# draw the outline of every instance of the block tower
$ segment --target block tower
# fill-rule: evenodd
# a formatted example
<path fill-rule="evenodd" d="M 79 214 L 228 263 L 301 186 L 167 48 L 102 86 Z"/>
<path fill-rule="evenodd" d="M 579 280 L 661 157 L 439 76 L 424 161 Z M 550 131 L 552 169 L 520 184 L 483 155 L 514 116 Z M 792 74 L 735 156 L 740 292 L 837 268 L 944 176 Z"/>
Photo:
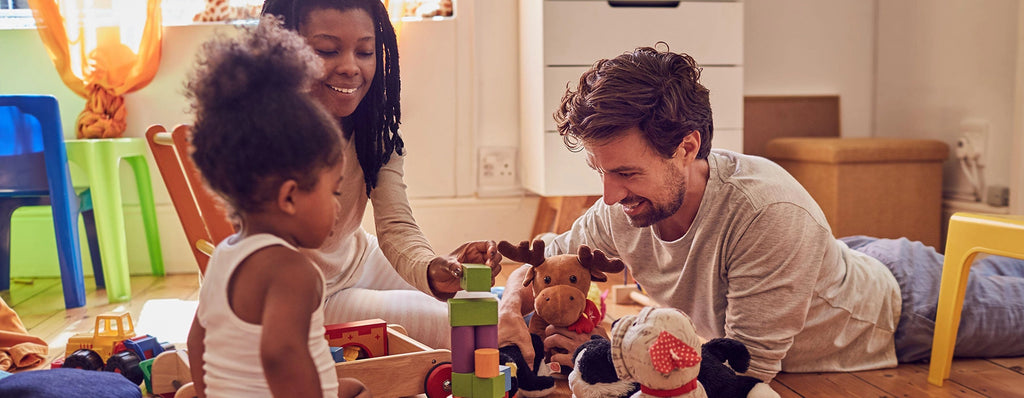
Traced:
<path fill-rule="evenodd" d="M 452 382 L 452 396 L 464 398 L 494 398 L 505 397 L 511 386 L 512 373 L 508 367 L 500 365 L 497 344 L 497 298 L 490 293 L 491 281 L 491 270 L 487 265 L 471 264 L 463 264 L 463 273 L 461 279 L 461 288 L 469 293 L 448 300 L 451 330 Z"/>

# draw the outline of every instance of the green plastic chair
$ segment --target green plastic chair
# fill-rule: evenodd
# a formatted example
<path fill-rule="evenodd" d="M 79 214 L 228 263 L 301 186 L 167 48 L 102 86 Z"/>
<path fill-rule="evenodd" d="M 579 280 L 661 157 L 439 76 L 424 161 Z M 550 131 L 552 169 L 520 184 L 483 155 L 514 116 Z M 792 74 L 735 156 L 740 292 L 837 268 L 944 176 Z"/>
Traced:
<path fill-rule="evenodd" d="M 164 266 L 149 170 L 145 156 L 147 145 L 144 139 L 135 137 L 125 138 L 70 140 L 65 141 L 69 161 L 78 165 L 88 175 L 108 301 L 121 302 L 129 300 L 131 296 L 130 279 L 119 167 L 121 160 L 127 161 L 134 173 L 145 231 L 152 274 L 158 276 L 164 276 Z"/>

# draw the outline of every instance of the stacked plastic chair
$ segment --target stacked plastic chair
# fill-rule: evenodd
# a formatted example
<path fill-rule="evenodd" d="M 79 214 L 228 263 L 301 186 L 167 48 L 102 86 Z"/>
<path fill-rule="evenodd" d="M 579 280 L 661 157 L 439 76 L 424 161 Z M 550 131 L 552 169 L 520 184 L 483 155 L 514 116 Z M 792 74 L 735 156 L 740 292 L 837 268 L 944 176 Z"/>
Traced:
<path fill-rule="evenodd" d="M 85 289 L 78 229 L 78 216 L 82 214 L 86 228 L 97 287 L 103 287 L 103 275 L 88 189 L 77 195 L 71 182 L 58 104 L 53 96 L 15 95 L 0 95 L 0 188 L 0 273 L 0 290 L 8 290 L 10 285 L 11 217 L 16 209 L 23 206 L 51 205 L 65 305 L 67 309 L 85 306 Z"/>

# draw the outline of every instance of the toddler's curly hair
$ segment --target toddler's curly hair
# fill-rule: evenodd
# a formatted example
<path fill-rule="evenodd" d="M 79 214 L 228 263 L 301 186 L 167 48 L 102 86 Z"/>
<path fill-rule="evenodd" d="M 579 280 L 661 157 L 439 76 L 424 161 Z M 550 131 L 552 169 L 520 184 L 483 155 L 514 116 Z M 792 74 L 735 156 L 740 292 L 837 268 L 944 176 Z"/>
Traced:
<path fill-rule="evenodd" d="M 241 28 L 241 32 L 232 36 L 219 36 L 203 44 L 186 86 L 186 95 L 195 114 L 191 143 L 193 148 L 192 157 L 208 185 L 239 213 L 252 212 L 276 196 L 279 184 L 289 179 L 296 180 L 300 189 L 309 190 L 315 187 L 319 169 L 337 164 L 342 158 L 340 139 L 341 132 L 336 120 L 306 93 L 311 83 L 322 74 L 322 63 L 302 37 L 281 27 L 281 22 L 271 17 L 264 17 L 258 26 Z"/>

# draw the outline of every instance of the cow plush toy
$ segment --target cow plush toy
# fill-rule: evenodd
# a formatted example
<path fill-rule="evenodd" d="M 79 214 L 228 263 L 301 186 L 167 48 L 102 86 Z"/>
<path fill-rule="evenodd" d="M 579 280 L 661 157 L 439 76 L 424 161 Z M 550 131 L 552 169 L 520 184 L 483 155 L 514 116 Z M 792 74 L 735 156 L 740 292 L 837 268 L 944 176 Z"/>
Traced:
<path fill-rule="evenodd" d="M 542 353 L 540 341 L 548 325 L 567 328 L 578 333 L 589 334 L 600 323 L 604 315 L 595 303 L 586 298 L 592 281 L 607 281 L 606 272 L 621 272 L 625 267 L 621 260 L 607 257 L 599 250 L 593 250 L 582 244 L 575 255 L 567 254 L 544 258 L 544 241 L 522 242 L 517 246 L 505 241 L 498 242 L 498 250 L 504 257 L 530 265 L 523 287 L 532 287 L 535 297 L 533 314 L 530 319 L 529 328 L 537 355 L 531 372 L 515 345 L 498 348 L 501 354 L 516 361 L 519 394 L 526 397 L 545 396 L 553 387 L 553 378 L 537 375 L 538 366 L 542 357 L 550 362 L 551 352 Z M 562 371 L 568 373 L 569 367 Z"/>

